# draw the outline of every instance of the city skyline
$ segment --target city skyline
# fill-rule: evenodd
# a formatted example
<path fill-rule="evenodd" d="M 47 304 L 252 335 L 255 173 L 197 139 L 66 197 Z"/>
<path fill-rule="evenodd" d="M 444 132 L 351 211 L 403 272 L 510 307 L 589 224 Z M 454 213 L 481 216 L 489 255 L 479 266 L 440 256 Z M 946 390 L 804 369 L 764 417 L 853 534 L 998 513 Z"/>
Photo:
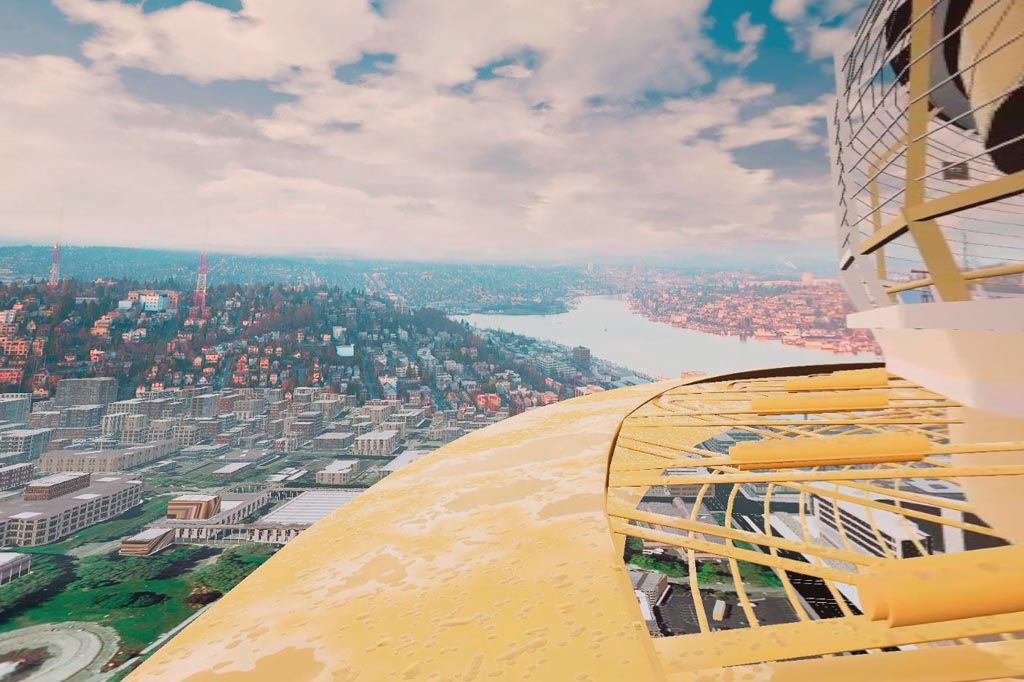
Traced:
<path fill-rule="evenodd" d="M 777 0 L 744 7 L 724 2 L 671 3 L 651 0 L 639 7 L 564 1 L 524 7 L 521 3 L 304 3 L 301 11 L 264 0 L 125 2 L 13 0 L 0 9 L 0 70 L 3 124 L 23 133 L 3 143 L 7 182 L 0 188 L 4 241 L 188 248 L 232 252 L 458 261 L 578 261 L 631 258 L 653 262 L 689 258 L 828 257 L 834 230 L 823 119 L 833 83 L 831 55 L 860 13 L 858 0 Z"/>

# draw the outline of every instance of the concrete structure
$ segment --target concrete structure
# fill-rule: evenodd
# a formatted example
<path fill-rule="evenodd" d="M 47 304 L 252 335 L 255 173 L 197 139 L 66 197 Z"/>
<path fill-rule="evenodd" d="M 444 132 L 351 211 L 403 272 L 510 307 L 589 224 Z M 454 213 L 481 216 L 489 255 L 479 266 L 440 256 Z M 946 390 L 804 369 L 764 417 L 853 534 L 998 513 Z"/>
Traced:
<path fill-rule="evenodd" d="M 19 546 L 34 546 L 56 542 L 86 527 L 108 520 L 125 512 L 141 502 L 142 496 L 142 481 L 116 477 L 102 477 L 92 481 L 88 487 L 48 500 L 26 500 L 16 499 L 0 501 L 0 544 Z"/>
<path fill-rule="evenodd" d="M 316 473 L 316 482 L 320 484 L 333 485 L 344 485 L 350 483 L 362 473 L 365 464 L 359 460 L 336 460 L 322 470 Z"/>
<path fill-rule="evenodd" d="M 123 539 L 118 553 L 123 556 L 148 556 L 158 552 L 173 543 L 175 532 L 170 528 L 147 528 L 132 536 Z"/>
<path fill-rule="evenodd" d="M 308 491 L 286 502 L 258 520 L 253 529 L 251 537 L 254 542 L 278 544 L 284 544 L 295 538 L 302 531 L 330 515 L 363 493 L 359 491 L 325 491 Z"/>
<path fill-rule="evenodd" d="M 225 493 L 221 501 L 219 511 L 207 518 L 183 519 L 168 519 L 158 522 L 159 527 L 173 529 L 176 541 L 188 543 L 201 544 L 233 543 L 239 541 L 248 541 L 250 526 L 241 526 L 243 521 L 256 513 L 271 501 L 271 493 L 267 490 L 254 493 Z"/>
<path fill-rule="evenodd" d="M 32 555 L 28 554 L 7 552 L 0 552 L 0 586 L 29 573 L 31 569 L 31 561 Z"/>
<path fill-rule="evenodd" d="M 26 486 L 24 497 L 26 501 L 52 500 L 89 486 L 91 477 L 89 473 L 79 472 L 68 472 L 55 474 L 32 481 Z"/>
<path fill-rule="evenodd" d="M 0 466 L 0 490 L 6 490 L 25 485 L 31 478 L 34 468 L 33 463 L 21 463 L 4 466 Z"/>
<path fill-rule="evenodd" d="M 106 405 L 116 400 L 117 396 L 117 380 L 111 377 L 97 377 L 95 378 L 71 379 L 63 379 L 58 382 L 55 402 L 59 405 L 65 406 L 84 405 Z"/>
<path fill-rule="evenodd" d="M 388 456 L 393 454 L 399 445 L 399 432 L 391 430 L 373 431 L 356 437 L 352 447 L 353 454 L 363 456 Z"/>

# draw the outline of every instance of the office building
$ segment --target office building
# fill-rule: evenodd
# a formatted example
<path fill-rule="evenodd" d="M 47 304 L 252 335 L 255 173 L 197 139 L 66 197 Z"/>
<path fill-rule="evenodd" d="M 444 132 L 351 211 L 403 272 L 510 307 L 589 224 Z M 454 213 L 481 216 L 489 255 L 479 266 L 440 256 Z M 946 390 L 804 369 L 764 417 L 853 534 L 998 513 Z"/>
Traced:
<path fill-rule="evenodd" d="M 142 496 L 142 481 L 116 477 L 102 477 L 94 480 L 86 487 L 46 499 L 14 499 L 0 500 L 0 544 L 16 546 L 36 546 L 56 542 L 84 528 L 108 520 L 125 512 L 141 502 Z"/>

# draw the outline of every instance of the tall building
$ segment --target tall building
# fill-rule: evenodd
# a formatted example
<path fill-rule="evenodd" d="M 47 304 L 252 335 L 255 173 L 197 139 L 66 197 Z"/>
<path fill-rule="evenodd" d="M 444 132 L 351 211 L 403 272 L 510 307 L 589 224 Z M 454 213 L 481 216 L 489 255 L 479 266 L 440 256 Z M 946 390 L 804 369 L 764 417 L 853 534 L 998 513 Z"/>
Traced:
<path fill-rule="evenodd" d="M 58 405 L 64 406 L 87 405 L 100 405 L 105 406 L 117 399 L 117 380 L 112 377 L 94 377 L 96 378 L 72 379 L 63 379 L 58 382 L 55 400 Z"/>
<path fill-rule="evenodd" d="M 838 269 L 855 308 L 850 325 L 873 330 L 885 353 L 885 363 L 776 368 L 626 387 L 558 403 L 470 433 L 413 466 L 400 470 L 292 542 L 139 667 L 131 682 L 231 676 L 254 680 L 292 678 L 679 682 L 694 680 L 808 680 L 967 681 L 1024 677 L 1024 545 L 1024 280 L 1024 114 L 1024 3 L 1017 0 L 872 0 L 836 67 L 837 101 L 829 115 L 836 192 Z M 654 639 L 649 593 L 633 589 L 623 556 L 633 539 L 676 550 L 687 570 L 693 624 L 686 633 Z M 649 489 L 667 486 L 699 486 L 692 510 L 723 486 L 725 503 L 713 521 L 640 505 Z M 725 600 L 701 594 L 695 555 L 714 558 L 737 586 L 731 606 L 744 623 L 721 628 Z M 991 540 L 988 544 L 933 543 L 925 526 L 955 529 Z M 768 576 L 776 583 L 785 616 L 773 621 L 768 601 L 750 598 Z M 760 520 L 735 507 L 744 485 L 763 498 Z M 697 446 L 733 429 L 759 436 L 749 441 L 719 439 L 719 452 Z M 777 491 L 796 498 L 797 512 L 778 512 L 774 506 Z M 949 485 L 961 488 L 964 500 L 948 494 Z M 970 247 L 954 249 L 963 233 Z"/>
<path fill-rule="evenodd" d="M 572 349 L 574 362 L 579 366 L 585 368 L 589 367 L 591 362 L 591 352 L 589 348 L 582 346 L 577 346 Z"/>

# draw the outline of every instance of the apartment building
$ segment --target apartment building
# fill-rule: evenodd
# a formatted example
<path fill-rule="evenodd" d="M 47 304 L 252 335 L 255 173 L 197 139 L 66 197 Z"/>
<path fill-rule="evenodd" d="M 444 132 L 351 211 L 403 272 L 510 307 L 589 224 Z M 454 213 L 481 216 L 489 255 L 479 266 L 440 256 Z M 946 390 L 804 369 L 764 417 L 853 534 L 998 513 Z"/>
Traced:
<path fill-rule="evenodd" d="M 52 500 L 89 486 L 91 477 L 89 473 L 77 472 L 67 472 L 55 474 L 31 482 L 26 486 L 24 497 L 25 501 L 35 501 Z"/>
<path fill-rule="evenodd" d="M 32 463 L 20 463 L 0 467 L 0 490 L 6 490 L 24 485 L 31 479 L 32 474 L 34 467 Z"/>
<path fill-rule="evenodd" d="M 40 470 L 46 472 L 71 472 L 110 473 L 132 469 L 144 465 L 175 453 L 180 449 L 173 440 L 168 439 L 121 449 L 82 451 L 68 450 L 51 451 L 42 455 L 39 461 Z"/>
<path fill-rule="evenodd" d="M 0 433 L 0 452 L 19 452 L 27 459 L 35 459 L 45 450 L 53 433 L 53 429 L 10 429 Z"/>
<path fill-rule="evenodd" d="M 364 456 L 390 456 L 397 450 L 400 438 L 399 432 L 392 430 L 367 432 L 355 438 L 352 446 L 353 454 Z"/>

